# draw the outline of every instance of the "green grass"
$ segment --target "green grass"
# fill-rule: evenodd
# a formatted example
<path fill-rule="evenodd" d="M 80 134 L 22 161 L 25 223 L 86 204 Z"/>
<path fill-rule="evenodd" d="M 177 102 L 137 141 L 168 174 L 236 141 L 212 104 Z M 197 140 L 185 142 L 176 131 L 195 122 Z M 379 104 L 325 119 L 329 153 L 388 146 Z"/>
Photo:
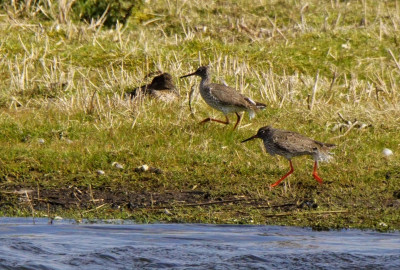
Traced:
<path fill-rule="evenodd" d="M 161 209 L 141 208 L 133 211 L 123 205 L 119 208 L 94 203 L 85 209 L 73 208 L 35 209 L 37 215 L 62 215 L 77 218 L 129 218 L 141 221 L 277 224 L 332 228 L 353 227 L 382 229 L 400 229 L 398 214 L 400 203 L 396 192 L 400 191 L 399 170 L 399 96 L 398 86 L 400 81 L 398 29 L 397 24 L 400 18 L 395 2 L 355 1 L 311 1 L 308 5 L 300 1 L 237 1 L 228 5 L 225 1 L 210 2 L 172 1 L 149 1 L 125 26 L 108 29 L 75 22 L 40 21 L 40 17 L 20 17 L 0 12 L 1 58 L 0 67 L 0 185 L 4 193 L 0 201 L 3 213 L 9 215 L 32 215 L 32 208 L 13 193 L 23 188 L 46 190 L 69 188 L 118 191 L 135 194 L 200 191 L 210 195 L 204 201 L 221 201 L 243 197 L 245 201 L 207 205 L 185 206 L 173 200 L 163 205 L 173 213 L 169 216 Z M 238 131 L 232 131 L 233 124 L 225 127 L 215 123 L 199 125 L 200 120 L 209 116 L 223 118 L 222 114 L 211 109 L 199 97 L 194 101 L 195 119 L 189 113 L 188 94 L 192 85 L 199 85 L 198 77 L 179 80 L 179 76 L 192 72 L 201 64 L 211 64 L 216 83 L 222 78 L 229 84 L 245 94 L 269 105 L 250 122 L 246 114 Z M 267 188 L 289 169 L 288 162 L 280 157 L 271 157 L 264 152 L 261 142 L 239 143 L 267 124 L 301 133 L 316 139 L 337 144 L 334 161 L 320 166 L 319 173 L 326 183 L 321 187 L 311 176 L 313 161 L 309 158 L 294 158 L 295 172 L 289 179 L 290 188 L 283 184 L 272 190 Z M 149 99 L 133 102 L 123 99 L 123 91 L 147 82 L 145 75 L 158 69 L 171 73 L 181 94 L 181 100 L 171 104 Z M 134 169 L 144 164 L 161 169 L 164 174 L 138 173 Z M 394 155 L 386 159 L 382 154 L 383 148 L 393 149 Z M 316 83 L 314 106 L 310 109 L 311 95 Z M 369 126 L 364 128 L 350 127 L 356 121 Z M 305 202 L 312 202 L 316 208 L 299 206 Z M 122 171 L 113 166 L 113 161 L 124 165 Z M 103 170 L 106 174 L 99 176 L 97 170 Z M 292 203 L 292 208 L 278 206 Z M 339 113 L 350 123 L 346 123 L 339 117 Z"/>

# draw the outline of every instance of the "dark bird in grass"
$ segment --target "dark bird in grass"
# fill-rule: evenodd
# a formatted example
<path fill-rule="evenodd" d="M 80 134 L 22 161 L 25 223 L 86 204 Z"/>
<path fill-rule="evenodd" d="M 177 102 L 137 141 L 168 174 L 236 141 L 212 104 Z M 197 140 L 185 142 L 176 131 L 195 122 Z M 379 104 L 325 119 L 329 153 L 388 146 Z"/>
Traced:
<path fill-rule="evenodd" d="M 131 91 L 126 93 L 126 96 L 131 98 L 147 96 L 153 97 L 162 100 L 166 101 L 170 101 L 179 97 L 179 94 L 174 84 L 172 76 L 168 73 L 163 73 L 155 77 L 154 77 L 151 83 L 136 88 Z"/>
<path fill-rule="evenodd" d="M 249 98 L 241 94 L 232 88 L 221 84 L 211 83 L 211 74 L 209 66 L 200 66 L 195 72 L 179 77 L 182 78 L 195 75 L 201 77 L 200 87 L 199 87 L 201 96 L 208 105 L 215 109 L 220 111 L 224 114 L 226 119 L 225 121 L 211 118 L 204 119 L 201 123 L 204 123 L 209 121 L 213 121 L 224 124 L 229 124 L 229 119 L 227 115 L 230 113 L 236 113 L 237 119 L 234 129 L 237 127 L 241 119 L 239 112 L 245 111 L 248 112 L 251 120 L 255 115 L 255 111 L 266 108 L 266 105 L 262 103 L 256 102 Z"/>
<path fill-rule="evenodd" d="M 327 143 L 319 142 L 302 135 L 295 132 L 276 129 L 270 126 L 266 126 L 259 129 L 256 135 L 242 141 L 242 143 L 257 138 L 262 139 L 266 150 L 271 156 L 278 155 L 285 157 L 290 163 L 291 170 L 271 186 L 272 187 L 276 186 L 294 171 L 291 159 L 296 156 L 309 155 L 313 157 L 314 161 L 313 177 L 321 184 L 323 182 L 317 173 L 318 161 L 328 161 L 332 158 L 329 152 L 336 145 Z"/>

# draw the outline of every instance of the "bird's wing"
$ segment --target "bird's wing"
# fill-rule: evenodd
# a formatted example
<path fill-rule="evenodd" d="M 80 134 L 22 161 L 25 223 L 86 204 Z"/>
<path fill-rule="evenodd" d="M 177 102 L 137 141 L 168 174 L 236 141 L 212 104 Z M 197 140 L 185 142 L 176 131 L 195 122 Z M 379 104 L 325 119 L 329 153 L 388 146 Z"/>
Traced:
<path fill-rule="evenodd" d="M 305 153 L 312 154 L 317 151 L 317 145 L 314 140 L 300 134 L 294 132 L 288 131 L 279 131 L 274 134 L 273 139 L 274 143 L 279 147 L 288 152 L 293 153 Z"/>
<path fill-rule="evenodd" d="M 334 144 L 321 142 L 319 141 L 315 141 L 315 143 L 322 147 L 329 148 L 327 149 L 332 148 L 336 147 L 336 145 Z"/>
<path fill-rule="evenodd" d="M 239 107 L 252 108 L 256 106 L 254 105 L 245 99 L 245 97 L 234 89 L 230 87 L 219 84 L 209 84 L 208 86 L 211 93 L 214 96 L 224 105 L 231 106 L 237 106 Z"/>

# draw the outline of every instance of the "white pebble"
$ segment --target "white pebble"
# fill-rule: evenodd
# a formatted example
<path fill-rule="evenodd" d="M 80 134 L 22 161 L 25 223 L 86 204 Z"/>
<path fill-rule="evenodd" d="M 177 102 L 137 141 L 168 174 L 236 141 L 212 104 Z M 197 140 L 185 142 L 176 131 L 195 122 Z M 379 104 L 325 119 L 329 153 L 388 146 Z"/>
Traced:
<path fill-rule="evenodd" d="M 340 46 L 344 49 L 350 49 L 351 45 L 350 47 L 350 44 L 346 43 L 344 44 L 343 44 Z"/>
<path fill-rule="evenodd" d="M 106 173 L 102 170 L 98 170 L 95 172 L 99 175 L 103 175 Z"/>
<path fill-rule="evenodd" d="M 384 148 L 382 152 L 382 154 L 386 157 L 393 155 L 393 151 L 387 148 Z"/>
<path fill-rule="evenodd" d="M 113 162 L 112 165 L 113 166 L 119 169 L 123 169 L 125 167 L 123 165 L 117 162 Z"/>
<path fill-rule="evenodd" d="M 38 141 L 39 144 L 44 144 L 45 142 L 46 141 L 42 138 L 39 138 Z"/>
<path fill-rule="evenodd" d="M 142 165 L 140 168 L 142 171 L 148 171 L 149 167 L 147 164 Z"/>

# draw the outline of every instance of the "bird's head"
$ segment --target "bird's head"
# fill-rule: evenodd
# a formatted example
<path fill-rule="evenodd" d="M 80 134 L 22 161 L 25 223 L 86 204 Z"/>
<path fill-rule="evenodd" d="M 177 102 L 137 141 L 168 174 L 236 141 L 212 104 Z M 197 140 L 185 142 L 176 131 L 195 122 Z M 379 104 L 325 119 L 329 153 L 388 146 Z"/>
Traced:
<path fill-rule="evenodd" d="M 195 72 L 179 77 L 182 78 L 195 75 L 200 76 L 202 78 L 207 77 L 209 74 L 210 70 L 210 66 L 200 66 Z"/>
<path fill-rule="evenodd" d="M 164 73 L 155 77 L 154 77 L 150 85 L 150 88 L 158 90 L 171 89 L 171 90 L 175 89 L 175 87 L 172 76 L 168 73 Z"/>
<path fill-rule="evenodd" d="M 269 135 L 272 130 L 272 127 L 270 126 L 267 126 L 260 128 L 257 133 L 257 134 L 249 138 L 242 141 L 241 143 L 242 143 L 258 138 L 262 139 Z"/>

